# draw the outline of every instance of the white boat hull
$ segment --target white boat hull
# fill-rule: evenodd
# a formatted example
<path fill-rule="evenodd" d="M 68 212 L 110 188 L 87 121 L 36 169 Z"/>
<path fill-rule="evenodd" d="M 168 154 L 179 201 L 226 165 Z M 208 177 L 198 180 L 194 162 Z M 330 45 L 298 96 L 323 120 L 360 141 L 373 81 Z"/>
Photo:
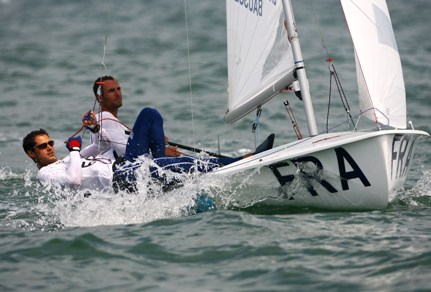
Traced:
<path fill-rule="evenodd" d="M 215 170 L 212 175 L 220 176 L 231 185 L 238 186 L 230 189 L 235 193 L 235 200 L 246 204 L 263 201 L 269 204 L 273 204 L 341 210 L 373 210 L 385 208 L 396 191 L 403 186 L 411 163 L 413 158 L 415 146 L 420 139 L 429 136 L 427 132 L 412 130 L 384 130 L 372 132 L 345 132 L 324 134 L 283 145 Z"/>

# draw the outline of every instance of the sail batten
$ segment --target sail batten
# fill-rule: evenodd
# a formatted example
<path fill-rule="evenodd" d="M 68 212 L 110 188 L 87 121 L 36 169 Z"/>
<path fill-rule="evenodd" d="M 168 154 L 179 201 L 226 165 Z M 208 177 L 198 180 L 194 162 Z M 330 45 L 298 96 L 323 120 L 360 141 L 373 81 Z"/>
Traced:
<path fill-rule="evenodd" d="M 406 128 L 406 96 L 401 64 L 400 58 L 395 38 L 387 5 L 385 0 L 372 0 L 368 1 L 354 0 L 340 0 L 342 5 L 346 20 L 354 44 L 360 110 L 364 116 L 379 123 L 393 127 L 402 129 Z"/>
<path fill-rule="evenodd" d="M 228 110 L 225 116 L 225 122 L 234 122 L 268 101 L 282 89 L 294 81 L 293 73 L 294 69 L 293 56 L 284 26 L 284 18 L 282 14 L 282 6 L 280 1 L 266 1 L 246 2 L 227 0 L 226 5 L 227 12 L 228 56 Z M 256 5 L 251 7 L 245 5 Z"/>

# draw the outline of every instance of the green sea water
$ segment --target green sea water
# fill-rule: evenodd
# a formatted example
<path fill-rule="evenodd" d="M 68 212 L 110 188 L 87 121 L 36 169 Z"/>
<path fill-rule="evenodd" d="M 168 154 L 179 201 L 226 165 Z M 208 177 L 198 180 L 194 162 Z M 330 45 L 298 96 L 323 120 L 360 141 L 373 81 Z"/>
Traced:
<path fill-rule="evenodd" d="M 59 158 L 68 154 L 61 143 L 79 129 L 81 115 L 93 107 L 92 84 L 99 75 L 114 75 L 122 83 L 124 103 L 118 118 L 130 126 L 143 106 L 156 107 L 164 117 L 166 134 L 172 141 L 218 152 L 218 144 L 225 155 L 236 155 L 254 147 L 254 136 L 250 133 L 254 114 L 233 125 L 225 125 L 227 74 L 225 1 L 180 1 L 156 0 L 130 1 L 0 0 L 0 107 L 2 111 L 0 122 L 0 290 L 8 291 L 262 291 L 430 291 L 429 279 L 431 271 L 431 159 L 430 140 L 419 145 L 405 186 L 384 210 L 368 212 L 331 212 L 320 210 L 289 208 L 272 208 L 255 203 L 243 208 L 224 208 L 197 214 L 191 209 L 193 191 L 200 187 L 192 184 L 170 195 L 115 197 L 100 193 L 87 200 L 65 194 L 49 195 L 36 182 L 36 168 L 22 151 L 21 138 L 33 129 L 46 128 L 55 140 Z M 327 110 L 329 76 L 325 58 L 332 56 L 353 110 L 358 110 L 355 101 L 356 77 L 350 40 L 338 0 L 314 1 L 293 1 L 320 132 L 324 130 Z M 425 0 L 406 1 L 388 0 L 403 67 L 408 99 L 408 112 L 415 128 L 431 132 L 429 113 L 431 42 L 429 36 L 431 5 Z M 293 140 L 295 136 L 280 99 L 276 98 L 264 107 L 261 120 L 260 136 L 276 132 L 275 146 Z M 306 128 L 299 100 L 289 97 L 299 123 L 305 133 Z M 333 116 L 330 123 L 336 124 L 345 118 L 342 112 Z M 331 113 L 342 106 L 334 102 Z M 221 192 L 219 200 L 231 200 Z M 104 60 L 104 44 L 107 38 Z"/>

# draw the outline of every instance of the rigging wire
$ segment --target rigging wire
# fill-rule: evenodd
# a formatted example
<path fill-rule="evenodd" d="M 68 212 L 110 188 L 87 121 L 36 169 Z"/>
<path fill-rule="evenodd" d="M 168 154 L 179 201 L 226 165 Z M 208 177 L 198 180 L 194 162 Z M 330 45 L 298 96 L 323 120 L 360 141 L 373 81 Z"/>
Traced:
<path fill-rule="evenodd" d="M 102 66 L 102 72 L 101 76 L 103 75 L 103 71 L 108 71 L 108 69 L 105 63 L 105 59 L 107 46 L 108 35 L 106 33 L 105 37 L 103 53 L 101 64 Z"/>
<path fill-rule="evenodd" d="M 309 3 L 312 14 L 318 30 L 320 35 L 321 43 L 323 49 L 324 49 L 327 59 L 329 59 L 330 58 L 329 54 L 328 49 L 325 42 L 325 38 L 321 29 L 321 27 L 314 9 L 313 1 L 311 0 L 309 0 Z"/>
<path fill-rule="evenodd" d="M 102 80 L 103 74 L 104 76 L 104 72 L 108 71 L 108 69 L 105 62 L 106 53 L 108 36 L 107 33 L 105 36 L 103 52 L 101 63 L 102 67 L 101 76 L 100 74 L 99 80 Z M 82 136 L 83 138 L 86 132 L 86 128 L 82 125 L 79 130 L 74 133 L 71 137 L 74 137 L 83 130 L 83 132 Z M 92 109 L 91 111 L 95 111 L 97 101 L 97 97 L 95 95 L 95 97 Z M 101 83 L 98 90 L 102 90 L 101 89 L 102 84 Z M 101 108 L 101 107 L 99 102 L 99 113 Z M 100 122 L 100 128 L 102 128 L 102 124 Z M 100 144 L 100 138 L 99 140 L 99 146 Z M 106 119 L 102 119 L 100 121 L 104 120 Z M 121 122 L 118 123 L 122 124 Z M 128 128 L 130 127 L 125 126 Z"/>
<path fill-rule="evenodd" d="M 195 132 L 194 111 L 193 96 L 192 85 L 191 68 L 190 47 L 189 38 L 188 17 L 187 4 L 187 0 L 184 0 L 185 23 L 186 35 L 187 52 L 188 64 L 188 71 L 190 102 L 191 113 L 192 123 L 192 140 L 194 148 L 196 144 L 195 139 Z"/>
<path fill-rule="evenodd" d="M 331 101 L 332 91 L 332 80 L 334 79 L 340 98 L 348 119 L 348 123 L 352 122 L 354 125 L 353 119 L 350 112 L 350 106 L 340 80 L 334 66 L 335 65 L 331 62 L 335 59 L 330 56 L 327 46 L 325 42 L 325 38 L 321 29 L 321 27 L 314 9 L 313 1 L 310 0 L 309 3 L 312 13 L 315 22 L 320 35 L 322 47 L 326 55 L 326 62 L 328 62 L 328 70 L 330 74 L 329 89 L 328 107 L 327 111 L 326 124 L 326 131 L 329 132 L 329 117 Z"/>
<path fill-rule="evenodd" d="M 348 121 L 352 122 L 352 124 L 354 124 L 353 119 L 350 112 L 350 106 L 340 80 L 333 64 L 332 65 L 332 71 L 331 71 L 334 77 L 334 79 L 336 83 L 339 95 L 344 108 L 348 117 Z"/>
<path fill-rule="evenodd" d="M 112 14 L 114 10 L 113 7 L 113 1 L 110 1 L 103 6 L 106 8 L 103 13 L 105 15 L 102 18 L 103 27 L 105 28 L 105 35 L 103 45 L 103 51 L 101 63 L 101 68 L 100 81 L 102 81 L 102 77 L 108 74 L 104 73 L 107 72 L 108 68 L 105 62 L 108 43 L 108 37 L 109 31 L 108 31 L 111 26 L 111 16 L 113 15 L 107 15 L 107 13 Z M 96 106 L 98 99 L 96 95 L 95 97 L 93 105 L 93 106 L 91 111 L 95 112 Z M 83 138 L 87 129 L 83 126 L 80 128 L 85 130 L 84 131 L 82 135 Z M 98 146 L 100 151 L 100 147 L 101 137 L 99 137 Z M 101 108 L 100 104 L 99 102 L 98 112 L 100 112 Z M 102 125 L 100 122 L 99 131 L 101 131 L 102 127 Z M 98 89 L 102 90 L 102 84 L 100 84 Z"/>
<path fill-rule="evenodd" d="M 107 49 L 108 36 L 109 35 L 105 34 L 105 38 L 104 42 L 103 51 L 102 57 L 101 64 L 102 65 L 100 79 L 99 77 L 100 82 L 102 82 L 102 78 L 104 75 L 108 70 L 108 69 L 105 62 L 106 53 Z M 100 135 L 98 135 L 98 147 L 100 152 L 100 147 L 102 140 L 102 136 Z M 97 97 L 95 97 L 95 99 L 92 111 L 94 112 L 96 105 Z M 103 91 L 102 87 L 104 86 L 101 84 L 100 83 L 99 87 L 101 95 L 102 95 Z M 102 120 L 104 119 L 101 119 L 100 122 L 100 130 L 98 131 L 102 131 L 103 127 Z M 99 113 L 101 110 L 100 101 L 99 104 Z"/>
<path fill-rule="evenodd" d="M 104 71 L 108 71 L 108 69 L 105 63 L 105 59 L 106 53 L 107 43 L 108 35 L 106 34 L 105 36 L 103 52 L 101 64 L 102 66 L 102 71 L 100 77 L 100 79 L 101 81 Z M 86 132 L 86 128 L 82 125 L 71 137 L 75 137 L 76 135 L 82 131 L 83 131 L 82 136 L 83 139 L 84 137 Z M 97 97 L 95 95 L 93 106 L 91 111 L 95 111 L 97 101 Z M 99 105 L 99 112 L 100 110 L 100 103 Z M 100 127 L 102 126 L 101 124 Z M 99 143 L 100 145 L 100 140 Z"/>

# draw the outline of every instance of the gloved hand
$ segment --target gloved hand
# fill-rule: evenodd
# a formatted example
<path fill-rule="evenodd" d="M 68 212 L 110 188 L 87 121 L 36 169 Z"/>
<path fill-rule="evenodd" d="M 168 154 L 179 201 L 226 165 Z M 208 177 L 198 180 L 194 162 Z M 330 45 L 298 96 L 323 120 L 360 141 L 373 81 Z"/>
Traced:
<path fill-rule="evenodd" d="M 91 110 L 89 111 L 83 115 L 82 120 L 83 124 L 87 123 L 85 122 L 89 123 L 92 119 L 93 117 L 94 119 L 94 112 L 92 116 L 92 112 Z"/>
<path fill-rule="evenodd" d="M 95 116 L 94 112 L 90 110 L 85 114 L 83 115 L 82 120 L 83 126 L 88 129 L 92 132 L 94 133 L 98 132 L 99 128 L 95 118 Z"/>
<path fill-rule="evenodd" d="M 71 137 L 67 140 L 66 144 L 66 148 L 70 151 L 80 151 L 82 143 L 82 139 L 81 136 L 76 136 L 78 137 Z"/>

